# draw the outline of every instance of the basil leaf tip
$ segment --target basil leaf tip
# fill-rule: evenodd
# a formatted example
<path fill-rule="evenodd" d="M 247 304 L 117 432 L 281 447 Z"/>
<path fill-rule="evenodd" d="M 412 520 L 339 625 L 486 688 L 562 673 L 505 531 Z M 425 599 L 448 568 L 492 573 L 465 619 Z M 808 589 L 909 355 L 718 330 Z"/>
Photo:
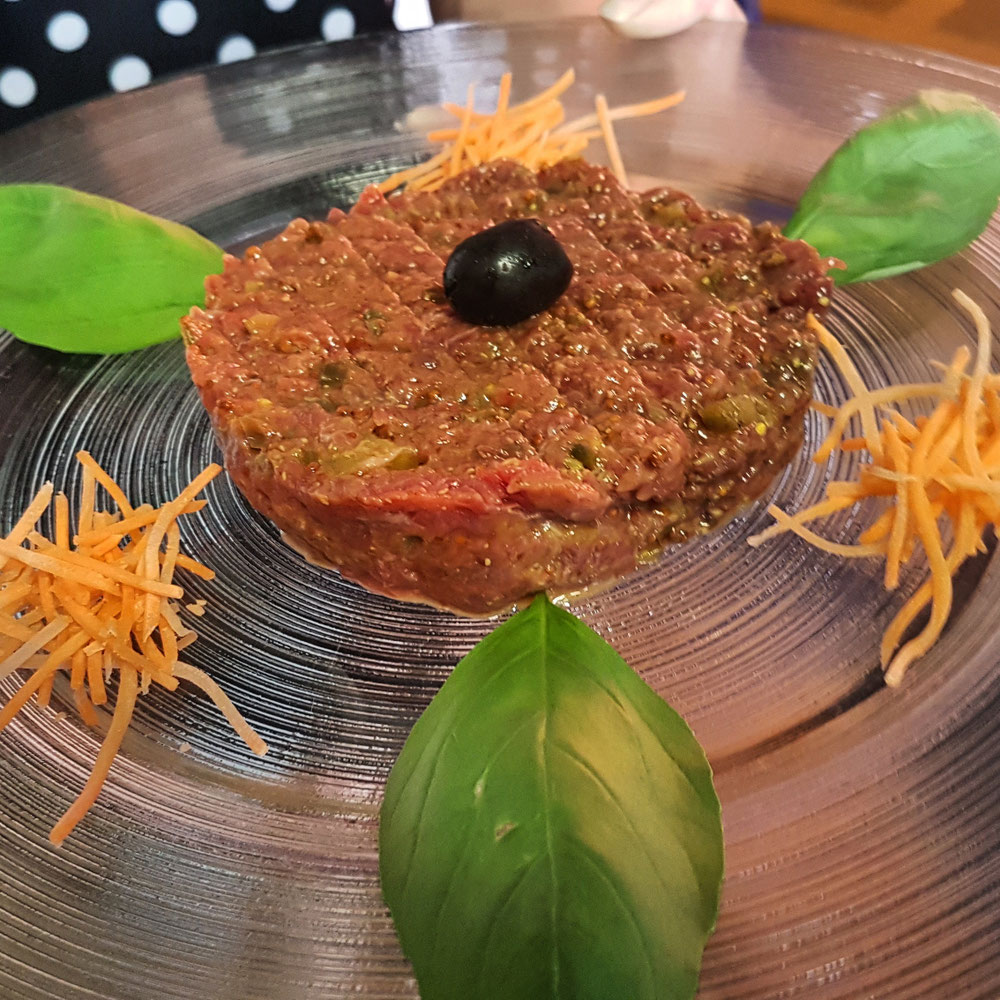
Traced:
<path fill-rule="evenodd" d="M 204 278 L 221 270 L 223 253 L 218 246 L 183 225 L 147 214 L 112 200 L 55 185 L 39 184 L 0 185 L 0 325 L 20 340 L 65 352 L 110 354 L 133 350 L 179 336 L 179 319 L 191 306 L 204 302 Z"/>
<path fill-rule="evenodd" d="M 572 615 L 540 596 L 485 638 L 460 663 L 414 727 L 390 775 L 381 814 L 379 852 L 382 887 L 405 953 L 413 964 L 423 1000 L 606 1000 L 609 996 L 635 1000 L 686 1000 L 695 994 L 703 947 L 716 922 L 723 868 L 723 844 L 719 805 L 706 756 L 683 720 L 644 683 L 606 642 Z"/>
<path fill-rule="evenodd" d="M 970 95 L 940 90 L 925 90 L 898 109 L 864 127 L 839 148 L 814 177 L 785 229 L 786 236 L 810 242 L 822 255 L 841 259 L 847 268 L 834 274 L 838 285 L 906 273 L 961 251 L 983 232 L 997 208 L 1000 197 L 1000 120 L 984 105 Z"/>

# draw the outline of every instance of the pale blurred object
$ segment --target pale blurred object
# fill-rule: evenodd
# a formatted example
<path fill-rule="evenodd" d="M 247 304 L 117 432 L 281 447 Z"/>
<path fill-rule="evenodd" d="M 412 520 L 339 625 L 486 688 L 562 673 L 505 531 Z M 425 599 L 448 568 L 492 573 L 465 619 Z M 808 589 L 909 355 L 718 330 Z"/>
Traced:
<path fill-rule="evenodd" d="M 428 0 L 396 0 L 393 16 L 395 26 L 399 31 L 404 31 L 430 27 L 433 22 Z"/>
<path fill-rule="evenodd" d="M 734 21 L 747 22 L 746 15 L 734 0 L 605 0 L 599 11 L 601 17 L 619 33 L 632 38 L 656 38 L 669 36 L 685 30 L 701 20 Z"/>
<path fill-rule="evenodd" d="M 430 0 L 430 6 L 435 22 L 450 20 L 494 22 L 546 21 L 575 16 L 596 16 L 600 0 L 544 0 L 503 0 L 502 4 L 494 0 Z"/>

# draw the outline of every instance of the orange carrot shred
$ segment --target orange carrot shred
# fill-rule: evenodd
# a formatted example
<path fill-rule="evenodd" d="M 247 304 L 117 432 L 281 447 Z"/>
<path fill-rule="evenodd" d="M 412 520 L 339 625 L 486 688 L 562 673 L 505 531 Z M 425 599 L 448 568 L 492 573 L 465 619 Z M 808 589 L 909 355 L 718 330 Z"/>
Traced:
<path fill-rule="evenodd" d="M 99 651 L 87 655 L 87 681 L 91 700 L 94 705 L 102 705 L 106 703 L 107 697 L 101 664 L 102 658 Z"/>
<path fill-rule="evenodd" d="M 80 715 L 85 724 L 91 727 L 96 727 L 98 724 L 98 719 L 92 701 L 88 697 L 84 689 L 81 687 L 73 690 L 74 700 L 75 704 Z"/>
<path fill-rule="evenodd" d="M 454 175 L 459 172 L 462 149 L 467 141 L 469 129 L 471 123 L 474 106 L 475 84 L 471 82 L 468 87 L 466 105 L 462 117 L 460 127 L 456 136 L 457 140 L 454 145 L 449 162 L 450 172 Z M 429 134 L 428 139 L 435 142 Z"/>
<path fill-rule="evenodd" d="M 785 531 L 794 531 L 821 550 L 841 555 L 868 554 L 885 559 L 884 584 L 889 591 L 899 586 L 901 570 L 920 549 L 926 557 L 930 576 L 902 606 L 882 637 L 880 653 L 887 686 L 898 686 L 912 663 L 927 653 L 941 636 L 953 604 L 953 575 L 968 557 L 983 549 L 982 531 L 1000 524 L 1000 379 L 989 371 L 991 340 L 990 325 L 982 309 L 958 289 L 953 296 L 972 319 L 977 335 L 973 371 L 966 372 L 972 355 L 966 346 L 957 349 L 949 365 L 934 364 L 941 373 L 940 382 L 893 386 L 875 390 L 867 389 L 844 347 L 812 316 L 810 322 L 850 388 L 852 396 L 832 412 L 831 429 L 813 459 L 823 462 L 834 449 L 869 452 L 870 463 L 862 466 L 859 483 L 828 483 L 827 499 L 793 516 L 770 507 L 777 523 L 748 540 L 755 546 Z M 832 512 L 838 502 L 888 497 L 892 504 L 875 518 L 854 546 L 831 542 L 805 528 L 806 523 Z M 889 405 L 920 397 L 936 399 L 934 410 L 911 421 Z M 920 633 L 899 647 L 907 629 L 929 605 L 930 614 Z M 943 517 L 951 522 L 953 542 L 946 553 L 939 521 Z M 862 437 L 843 437 L 853 418 L 860 418 Z"/>
<path fill-rule="evenodd" d="M 28 535 L 35 527 L 38 521 L 48 508 L 53 492 L 53 487 L 52 483 L 46 483 L 40 489 L 4 540 L 10 546 L 19 548 Z M 0 569 L 4 568 L 8 560 L 3 553 L 0 553 Z"/>
<path fill-rule="evenodd" d="M 82 688 L 86 680 L 86 671 L 87 655 L 82 648 L 73 653 L 72 662 L 70 687 L 75 690 Z"/>
<path fill-rule="evenodd" d="M 43 681 L 39 687 L 37 695 L 37 702 L 40 707 L 45 708 L 49 706 L 53 685 L 53 676 L 49 674 Z"/>
<path fill-rule="evenodd" d="M 45 573 L 40 573 L 37 578 L 37 582 L 40 606 L 46 621 L 53 621 L 59 617 L 52 594 L 52 577 Z"/>
<path fill-rule="evenodd" d="M 619 147 L 614 133 L 607 102 L 604 94 L 597 94 L 596 101 L 597 115 L 608 152 L 612 169 L 622 186 L 627 186 L 627 177 Z"/>
<path fill-rule="evenodd" d="M 97 726 L 96 706 L 108 702 L 106 682 L 116 671 L 119 676 L 119 692 L 111 724 L 90 777 L 79 797 L 51 832 L 52 843 L 59 844 L 91 807 L 108 775 L 139 694 L 155 684 L 173 691 L 184 676 L 214 699 L 229 720 L 239 719 L 236 730 L 258 753 L 263 744 L 213 682 L 194 668 L 177 671 L 178 653 L 197 637 L 181 620 L 176 609 L 185 592 L 174 580 L 176 570 L 189 571 L 209 581 L 215 577 L 212 569 L 181 553 L 178 517 L 198 511 L 206 504 L 195 496 L 221 469 L 214 464 L 207 467 L 173 500 L 157 508 L 131 505 L 121 488 L 87 452 L 77 454 L 83 470 L 80 507 L 73 533 L 67 496 L 55 495 L 53 541 L 36 530 L 53 497 L 52 484 L 44 485 L 0 545 L 0 680 L 21 669 L 32 672 L 0 711 L 0 730 L 4 729 L 34 695 L 42 707 L 48 706 L 56 675 L 67 671 L 77 710 L 86 725 Z M 99 485 L 119 509 L 107 512 L 96 508 L 96 490 Z M 150 604 L 156 613 L 150 629 L 145 612 Z"/>
<path fill-rule="evenodd" d="M 603 97 L 598 99 L 596 111 L 564 125 L 565 113 L 560 98 L 576 79 L 571 68 L 547 89 L 519 104 L 510 104 L 512 77 L 508 72 L 501 77 L 496 108 L 491 114 L 474 111 L 475 86 L 470 84 L 464 106 L 446 102 L 441 108 L 459 120 L 457 128 L 437 128 L 427 133 L 427 142 L 444 147 L 421 164 L 393 174 L 377 186 L 386 195 L 405 185 L 410 191 L 433 190 L 470 167 L 501 158 L 511 159 L 535 170 L 582 153 L 593 139 L 604 138 L 614 173 L 624 182 L 625 172 L 611 122 L 656 114 L 675 106 L 685 98 L 683 92 L 614 109 L 609 108 Z"/>
<path fill-rule="evenodd" d="M 120 669 L 120 683 L 112 721 L 90 776 L 78 798 L 55 825 L 50 834 L 50 841 L 55 845 L 61 844 L 94 803 L 109 773 L 131 719 L 137 693 L 137 676 L 133 669 L 126 667 Z"/>
<path fill-rule="evenodd" d="M 127 499 L 124 493 L 118 485 L 98 464 L 87 451 L 82 450 L 77 452 L 76 457 L 83 467 L 89 471 L 94 480 L 105 489 L 117 505 L 123 516 L 127 518 L 133 514 L 133 508 Z"/>
<path fill-rule="evenodd" d="M 69 548 L 69 511 L 68 500 L 65 494 L 61 492 L 56 495 L 54 504 L 55 510 L 55 540 L 58 547 Z"/>
<path fill-rule="evenodd" d="M 91 468 L 84 466 L 82 479 L 81 496 L 77 533 L 82 534 L 90 530 L 93 524 L 94 506 L 96 494 L 96 481 Z"/>
<path fill-rule="evenodd" d="M 215 578 L 215 574 L 213 570 L 199 562 L 189 557 L 182 553 L 178 553 L 176 563 L 177 567 L 185 570 L 205 580 L 211 580 Z"/>

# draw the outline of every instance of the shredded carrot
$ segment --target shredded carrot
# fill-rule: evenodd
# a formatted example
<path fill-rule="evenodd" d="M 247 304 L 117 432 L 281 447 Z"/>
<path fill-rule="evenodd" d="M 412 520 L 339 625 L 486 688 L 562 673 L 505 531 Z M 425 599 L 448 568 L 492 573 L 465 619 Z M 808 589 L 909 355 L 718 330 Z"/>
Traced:
<path fill-rule="evenodd" d="M 215 576 L 210 569 L 180 552 L 179 516 L 200 510 L 206 502 L 195 497 L 221 469 L 213 464 L 196 476 L 177 498 L 156 509 L 148 505 L 133 507 L 117 483 L 85 451 L 76 455 L 83 469 L 80 507 L 72 540 L 68 499 L 48 484 L 41 488 L 0 546 L 0 680 L 22 669 L 31 673 L 0 711 L 1 731 L 35 695 L 40 706 L 47 707 L 58 674 L 65 672 L 79 715 L 88 726 L 99 725 L 95 707 L 108 703 L 106 681 L 117 671 L 120 683 L 113 718 L 90 777 L 79 797 L 49 835 L 54 844 L 61 843 L 92 805 L 106 779 L 132 715 L 137 695 L 155 683 L 169 690 L 177 689 L 179 679 L 189 679 L 212 699 L 257 754 L 267 748 L 217 686 L 200 671 L 178 661 L 178 653 L 197 637 L 176 613 L 185 591 L 174 580 L 175 570 L 185 570 L 208 580 Z M 51 502 L 54 510 L 54 541 L 36 530 Z M 117 511 L 98 510 L 98 485 L 117 506 Z M 189 604 L 202 613 L 204 599 Z"/>
<path fill-rule="evenodd" d="M 560 98 L 574 83 L 576 73 L 570 68 L 549 88 L 518 105 L 509 105 L 512 79 L 508 72 L 501 78 L 496 109 L 491 114 L 474 111 L 475 86 L 469 86 L 465 106 L 447 102 L 441 108 L 459 120 L 456 128 L 436 129 L 426 134 L 428 142 L 444 147 L 423 163 L 393 174 L 378 186 L 384 194 L 406 185 L 410 191 L 435 190 L 451 178 L 474 166 L 501 158 L 512 159 L 534 170 L 582 153 L 593 139 L 604 139 L 612 169 L 623 184 L 627 179 L 612 125 L 615 121 L 657 114 L 680 103 L 685 97 L 683 91 L 653 100 L 611 109 L 602 94 L 595 101 L 596 111 L 564 124 L 565 112 Z"/>
<path fill-rule="evenodd" d="M 111 724 L 100 750 L 93 770 L 80 795 L 50 832 L 50 840 L 55 845 L 61 844 L 94 803 L 104 783 L 119 749 L 133 712 L 137 694 L 137 679 L 135 670 L 124 667 L 119 670 L 120 678 L 118 695 Z"/>
<path fill-rule="evenodd" d="M 52 577 L 44 573 L 40 573 L 38 576 L 39 605 L 47 622 L 55 620 L 60 615 L 57 611 L 52 593 Z"/>
<path fill-rule="evenodd" d="M 78 711 L 85 724 L 91 727 L 96 727 L 99 723 L 97 715 L 94 709 L 94 705 L 88 697 L 83 687 L 73 689 L 74 700 Z"/>
<path fill-rule="evenodd" d="M 495 153 L 497 149 L 501 148 L 505 137 L 505 118 L 508 110 L 512 79 L 512 74 L 508 72 L 501 76 L 496 110 L 489 124 L 489 129 L 485 152 L 489 159 L 495 158 Z"/>
<path fill-rule="evenodd" d="M 72 689 L 78 689 L 82 688 L 86 681 L 86 659 L 87 655 L 81 647 L 73 655 L 71 662 L 71 678 L 70 685 Z"/>
<path fill-rule="evenodd" d="M 81 490 L 81 500 L 78 518 L 78 534 L 83 534 L 91 529 L 93 525 L 94 506 L 96 498 L 96 481 L 93 473 L 93 469 L 84 463 Z"/>
<path fill-rule="evenodd" d="M 0 662 L 0 679 L 23 667 L 60 635 L 70 623 L 69 617 L 62 617 L 35 631 L 26 630 L 27 634 L 23 642 Z"/>
<path fill-rule="evenodd" d="M 595 99 L 596 111 L 602 133 L 608 153 L 612 169 L 621 184 L 627 187 L 627 178 L 622 157 L 612 125 L 607 101 L 603 94 L 598 94 Z"/>
<path fill-rule="evenodd" d="M 180 552 L 177 557 L 177 567 L 184 569 L 193 574 L 203 579 L 208 580 L 214 579 L 215 575 L 214 571 L 208 567 Z"/>
<path fill-rule="evenodd" d="M 40 489 L 11 530 L 6 540 L 13 545 L 20 545 L 34 528 L 38 521 L 48 508 L 53 492 L 53 487 L 52 483 L 46 483 Z M 0 569 L 4 568 L 7 562 L 7 558 L 0 554 Z"/>
<path fill-rule="evenodd" d="M 257 755 L 264 755 L 267 751 L 267 745 L 256 733 L 242 717 L 226 694 L 222 690 L 205 672 L 180 660 L 175 666 L 175 672 L 177 676 L 190 682 L 202 689 L 217 706 L 250 749 Z"/>
<path fill-rule="evenodd" d="M 455 136 L 457 140 L 454 144 L 448 161 L 450 171 L 453 175 L 459 173 L 462 150 L 468 139 L 468 134 L 474 108 L 475 84 L 470 83 L 468 88 L 466 105 L 463 111 L 460 128 Z"/>
<path fill-rule="evenodd" d="M 118 507 L 123 517 L 128 518 L 134 513 L 132 506 L 119 486 L 114 481 L 87 452 L 81 451 L 76 456 L 81 465 L 90 473 L 94 480 L 104 488 Z"/>
<path fill-rule="evenodd" d="M 53 676 L 49 675 L 42 683 L 39 687 L 37 694 L 37 702 L 40 707 L 45 708 L 49 706 L 53 684 Z"/>
<path fill-rule="evenodd" d="M 106 703 L 107 699 L 105 684 L 101 664 L 101 654 L 99 650 L 87 654 L 87 683 L 90 691 L 91 699 L 94 705 L 101 705 Z"/>
<path fill-rule="evenodd" d="M 938 383 L 916 383 L 873 390 L 866 387 L 844 347 L 812 316 L 810 322 L 853 394 L 836 409 L 816 408 L 832 417 L 831 429 L 813 459 L 823 461 L 835 450 L 869 452 L 857 482 L 832 482 L 826 487 L 827 499 L 794 516 L 769 507 L 777 523 L 748 540 L 756 546 L 785 531 L 793 531 L 821 550 L 843 556 L 871 555 L 885 559 L 884 586 L 891 591 L 899 586 L 901 569 L 921 551 L 927 560 L 929 576 L 897 614 L 884 633 L 880 653 L 887 685 L 898 686 L 910 665 L 930 650 L 944 630 L 953 604 L 953 575 L 968 557 L 983 550 L 983 531 L 1000 524 L 1000 379 L 990 371 L 991 330 L 986 315 L 974 301 L 957 289 L 953 295 L 975 324 L 977 344 L 972 372 L 967 371 L 972 355 L 966 346 L 957 350 L 949 365 L 934 365 L 943 375 Z M 870 498 L 888 503 L 860 536 L 858 545 L 828 541 L 804 526 L 810 521 Z M 919 397 L 936 400 L 933 412 L 912 422 L 891 406 Z M 929 605 L 928 620 L 919 633 L 901 646 L 906 630 Z M 858 417 L 862 437 L 843 438 L 852 420 Z M 946 552 L 940 524 L 943 519 L 950 524 L 952 541 Z"/>
<path fill-rule="evenodd" d="M 65 494 L 61 492 L 55 496 L 55 538 L 57 547 L 64 549 L 69 548 L 69 511 L 68 500 Z"/>

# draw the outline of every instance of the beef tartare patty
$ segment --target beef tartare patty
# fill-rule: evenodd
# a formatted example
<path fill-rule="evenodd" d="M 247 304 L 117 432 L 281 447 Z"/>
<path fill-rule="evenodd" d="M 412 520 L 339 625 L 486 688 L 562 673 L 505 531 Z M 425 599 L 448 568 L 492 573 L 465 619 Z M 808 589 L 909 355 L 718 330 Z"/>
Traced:
<path fill-rule="evenodd" d="M 189 367 L 221 442 L 229 472 L 253 506 L 348 577 L 377 592 L 478 614 L 494 611 L 536 591 L 569 592 L 623 575 L 670 544 L 704 532 L 759 495 L 799 448 L 817 348 L 805 317 L 829 305 L 828 264 L 809 246 L 735 214 L 705 210 L 687 195 L 665 188 L 642 194 L 625 191 L 608 171 L 576 160 L 534 172 L 504 160 L 462 174 L 436 191 L 385 197 L 369 188 L 349 213 L 333 210 L 325 222 L 294 221 L 280 236 L 225 262 L 224 274 L 208 278 L 206 305 L 183 320 Z M 460 321 L 442 295 L 443 264 L 461 239 L 512 217 L 540 219 L 559 240 L 575 267 L 570 288 L 549 310 L 508 328 L 484 328 Z"/>

